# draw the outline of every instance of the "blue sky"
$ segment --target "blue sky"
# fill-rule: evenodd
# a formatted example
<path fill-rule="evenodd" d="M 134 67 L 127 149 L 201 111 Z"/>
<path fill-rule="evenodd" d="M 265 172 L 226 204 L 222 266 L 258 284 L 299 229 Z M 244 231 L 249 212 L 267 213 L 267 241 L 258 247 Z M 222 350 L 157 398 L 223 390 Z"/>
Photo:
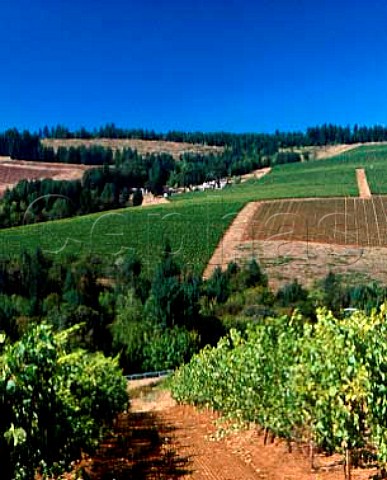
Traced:
<path fill-rule="evenodd" d="M 14 126 L 33 130 L 45 125 L 65 124 L 71 128 L 85 126 L 89 128 L 110 122 L 123 127 L 140 127 L 158 130 L 251 131 L 297 130 L 327 122 L 344 125 L 358 123 L 368 125 L 387 124 L 387 2 L 383 0 L 358 1 L 336 0 L 194 0 L 15 0 L 1 3 L 0 57 L 0 130 Z"/>

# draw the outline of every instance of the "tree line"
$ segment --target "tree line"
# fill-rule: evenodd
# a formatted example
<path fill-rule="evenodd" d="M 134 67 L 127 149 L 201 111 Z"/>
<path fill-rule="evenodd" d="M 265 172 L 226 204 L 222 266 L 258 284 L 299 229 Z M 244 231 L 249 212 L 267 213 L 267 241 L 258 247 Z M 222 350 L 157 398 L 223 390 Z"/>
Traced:
<path fill-rule="evenodd" d="M 157 154 L 139 155 L 137 151 L 130 149 L 117 150 L 113 155 L 112 150 L 101 147 L 93 147 L 89 149 L 82 147 L 63 148 L 55 154 L 55 160 L 67 163 L 101 164 L 102 166 L 85 171 L 81 180 L 22 180 L 12 188 L 7 189 L 0 203 L 0 227 L 7 227 L 68 217 L 124 207 L 141 205 L 143 198 L 143 189 L 157 195 L 181 187 L 193 187 L 207 181 L 219 181 L 224 177 L 238 176 L 258 168 L 272 164 L 268 159 L 260 156 L 240 156 L 230 149 L 219 155 L 183 154 L 180 160 L 175 160 L 171 155 L 164 153 Z M 292 152 L 283 152 L 276 155 L 272 163 L 287 163 L 299 160 L 299 155 Z"/>
<path fill-rule="evenodd" d="M 44 254 L 39 248 L 32 252 L 24 251 L 19 257 L 5 258 L 0 262 L 0 329 L 11 342 L 18 341 L 31 326 L 45 322 L 60 331 L 81 323 L 83 328 L 77 332 L 76 345 L 91 351 L 101 351 L 108 355 L 121 353 L 121 364 L 127 372 L 132 371 L 173 368 L 188 358 L 195 351 L 208 343 L 213 344 L 231 327 L 244 330 L 248 324 L 260 322 L 271 315 L 290 315 L 296 308 L 307 321 L 316 321 L 316 306 L 325 306 L 339 316 L 349 307 L 369 312 L 381 305 L 387 295 L 387 289 L 379 284 L 347 285 L 332 273 L 310 290 L 306 290 L 296 281 L 285 285 L 275 292 L 268 285 L 268 278 L 255 258 L 240 266 L 231 262 L 225 271 L 216 268 L 210 278 L 205 280 L 180 264 L 173 254 L 167 240 L 157 266 L 150 273 L 136 255 L 130 253 L 119 256 L 112 265 L 95 255 L 83 258 L 65 257 L 59 260 Z"/>
<path fill-rule="evenodd" d="M 107 167 L 99 169 L 93 169 L 85 172 L 82 180 L 54 180 L 50 179 L 38 180 L 21 180 L 14 188 L 6 190 L 4 196 L 0 201 L 0 224 L 2 228 L 65 218 L 118 208 L 141 205 L 143 200 L 142 190 L 131 186 L 135 184 L 133 178 L 118 170 L 111 170 Z"/>
<path fill-rule="evenodd" d="M 39 131 L 39 138 L 72 139 L 76 138 L 89 139 L 106 138 L 117 139 L 132 139 L 155 140 L 182 142 L 219 146 L 225 146 L 247 150 L 253 147 L 259 148 L 266 144 L 269 151 L 273 143 L 276 147 L 313 146 L 342 143 L 352 143 L 379 142 L 387 140 L 387 128 L 382 125 L 367 126 L 363 125 L 343 126 L 327 123 L 317 126 L 308 127 L 305 131 L 283 132 L 276 130 L 273 134 L 263 133 L 243 133 L 239 134 L 227 132 L 187 132 L 171 130 L 165 133 L 161 133 L 146 129 L 126 129 L 117 127 L 113 122 L 97 129 L 88 130 L 83 127 L 77 130 L 72 131 L 61 125 L 54 127 L 45 127 Z"/>
<path fill-rule="evenodd" d="M 10 156 L 15 159 L 33 160 L 38 161 L 57 157 L 51 148 L 42 145 L 41 140 L 45 138 L 58 139 L 96 139 L 100 138 L 157 140 L 192 143 L 226 147 L 238 154 L 269 156 L 277 153 L 280 148 L 285 148 L 307 146 L 320 146 L 343 143 L 358 143 L 387 141 L 387 128 L 381 125 L 369 126 L 356 125 L 352 126 L 341 126 L 333 124 L 326 124 L 310 127 L 304 131 L 264 133 L 243 133 L 239 134 L 227 132 L 190 132 L 172 131 L 161 133 L 145 129 L 129 129 L 119 128 L 112 123 L 89 131 L 85 127 L 72 131 L 61 125 L 51 128 L 47 126 L 34 133 L 27 131 L 20 132 L 16 129 L 10 129 L 0 134 L 0 156 Z"/>

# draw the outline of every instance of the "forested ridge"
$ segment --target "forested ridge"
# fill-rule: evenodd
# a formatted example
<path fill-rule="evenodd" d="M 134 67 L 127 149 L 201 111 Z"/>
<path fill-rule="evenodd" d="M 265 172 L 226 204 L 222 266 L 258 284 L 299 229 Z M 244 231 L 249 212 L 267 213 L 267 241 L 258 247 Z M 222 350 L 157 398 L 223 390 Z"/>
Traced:
<path fill-rule="evenodd" d="M 69 139 L 74 138 L 90 139 L 95 138 L 159 140 L 203 144 L 218 146 L 229 146 L 234 147 L 238 145 L 242 147 L 255 143 L 272 142 L 278 146 L 284 147 L 301 146 L 312 146 L 343 143 L 358 143 L 387 141 L 387 128 L 381 125 L 369 126 L 363 126 L 356 124 L 352 127 L 332 124 L 324 124 L 320 126 L 307 127 L 306 131 L 284 132 L 276 131 L 272 134 L 266 133 L 242 133 L 238 134 L 227 132 L 194 132 L 172 131 L 161 133 L 145 129 L 126 129 L 117 127 L 112 123 L 91 131 L 83 128 L 71 132 L 67 127 L 59 125 L 51 128 L 46 126 L 39 131 L 39 137 L 44 138 Z"/>
<path fill-rule="evenodd" d="M 367 127 L 342 127 L 329 124 L 309 128 L 304 132 L 276 132 L 272 134 L 251 133 L 247 134 L 190 132 L 168 132 L 164 134 L 142 129 L 123 129 L 110 124 L 90 132 L 83 128 L 73 132 L 62 126 L 41 129 L 38 133 L 20 132 L 14 128 L 0 134 L 0 155 L 18 159 L 99 166 L 99 169 L 85 172 L 82 181 L 24 180 L 6 192 L 0 204 L 0 227 L 16 226 L 26 222 L 37 222 L 141 204 L 143 196 L 139 189 L 146 189 L 156 195 L 181 187 L 193 187 L 207 181 L 219 181 L 223 178 L 242 175 L 263 167 L 297 162 L 301 161 L 301 155 L 290 149 L 302 146 L 317 146 L 340 143 L 366 142 L 387 140 L 387 129 L 381 126 Z M 177 160 L 169 153 L 155 153 L 143 155 L 129 148 L 114 150 L 97 145 L 89 146 L 60 146 L 56 149 L 41 142 L 43 138 L 69 139 L 128 138 L 196 143 L 226 147 L 223 151 L 209 154 L 185 153 Z"/>
<path fill-rule="evenodd" d="M 100 128 L 89 131 L 84 128 L 72 131 L 64 126 L 45 127 L 34 133 L 27 131 L 19 132 L 16 128 L 8 130 L 0 134 L 0 156 L 10 156 L 16 159 L 50 161 L 59 160 L 52 148 L 43 146 L 41 142 L 42 138 L 61 139 L 96 139 L 100 138 L 117 139 L 132 139 L 155 140 L 182 142 L 228 147 L 236 152 L 257 153 L 264 155 L 271 155 L 277 152 L 279 148 L 310 146 L 320 146 L 334 144 L 376 142 L 387 141 L 387 128 L 381 125 L 369 126 L 340 126 L 332 124 L 326 124 L 307 128 L 305 132 L 299 131 L 292 132 L 256 133 L 204 132 L 188 132 L 170 131 L 166 133 L 158 133 L 152 130 L 140 129 L 126 129 L 117 127 L 113 124 L 108 124 Z"/>

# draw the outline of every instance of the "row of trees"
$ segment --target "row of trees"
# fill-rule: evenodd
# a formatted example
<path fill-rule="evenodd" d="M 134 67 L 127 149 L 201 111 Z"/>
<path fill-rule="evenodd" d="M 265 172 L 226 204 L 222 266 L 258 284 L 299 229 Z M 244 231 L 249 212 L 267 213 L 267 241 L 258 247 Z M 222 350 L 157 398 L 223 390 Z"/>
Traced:
<path fill-rule="evenodd" d="M 134 189 L 130 187 L 133 182 L 127 181 L 127 177 L 118 170 L 111 170 L 105 168 L 86 171 L 82 182 L 78 180 L 66 181 L 56 181 L 51 179 L 39 180 L 21 180 L 12 190 L 7 190 L 0 202 L 0 225 L 4 228 L 20 225 L 64 218 L 123 207 L 142 205 L 143 195 L 141 189 Z"/>
<path fill-rule="evenodd" d="M 159 140 L 234 147 L 240 146 L 247 150 L 250 145 L 269 144 L 273 139 L 275 144 L 285 147 L 334 144 L 338 143 L 377 142 L 387 140 L 387 128 L 381 125 L 369 126 L 364 126 L 356 124 L 352 127 L 332 124 L 325 124 L 307 128 L 305 132 L 298 131 L 292 132 L 281 132 L 277 130 L 274 134 L 264 134 L 256 133 L 236 134 L 225 132 L 193 132 L 171 131 L 164 133 L 160 133 L 153 130 L 139 129 L 125 129 L 117 127 L 112 123 L 91 131 L 84 128 L 72 131 L 61 125 L 51 128 L 45 127 L 39 131 L 39 138 L 53 138 L 62 139 L 81 138 L 86 139 L 99 138 Z"/>
<path fill-rule="evenodd" d="M 240 161 L 243 155 L 254 156 L 272 156 L 281 148 L 309 146 L 319 146 L 342 143 L 350 143 L 379 142 L 387 140 L 387 127 L 376 125 L 371 127 L 355 125 L 353 127 L 328 124 L 307 128 L 305 132 L 283 132 L 277 131 L 273 134 L 259 133 L 253 133 L 237 134 L 225 132 L 188 132 L 170 131 L 166 133 L 158 133 L 152 130 L 136 129 L 124 129 L 117 127 L 113 124 L 108 124 L 100 128 L 89 131 L 84 128 L 72 131 L 61 125 L 51 128 L 45 127 L 37 133 L 31 133 L 27 131 L 20 132 L 16 129 L 10 129 L 0 135 L 0 155 L 10 156 L 15 159 L 57 161 L 66 161 L 70 163 L 89 163 L 91 159 L 81 159 L 75 148 L 71 153 L 59 152 L 55 153 L 52 148 L 44 147 L 40 140 L 44 138 L 69 139 L 74 138 L 89 139 L 96 138 L 162 140 L 167 141 L 184 142 L 227 147 L 239 156 Z M 82 152 L 81 157 L 85 157 L 86 153 Z"/>
<path fill-rule="evenodd" d="M 252 145 L 256 146 L 265 144 L 270 145 L 272 139 L 275 145 L 284 147 L 318 145 L 322 145 L 339 143 L 378 142 L 387 140 L 387 127 L 380 125 L 370 126 L 360 126 L 356 123 L 353 127 L 328 124 L 307 128 L 306 132 L 281 132 L 277 130 L 274 134 L 261 134 L 257 133 L 239 134 L 224 132 L 192 132 L 172 131 L 161 133 L 145 129 L 125 129 L 117 127 L 113 122 L 97 129 L 89 130 L 82 128 L 72 131 L 61 125 L 50 128 L 46 126 L 39 131 L 40 138 L 52 138 L 63 139 L 80 138 L 84 139 L 101 138 L 158 140 L 193 143 L 222 146 L 241 147 L 247 151 Z"/>

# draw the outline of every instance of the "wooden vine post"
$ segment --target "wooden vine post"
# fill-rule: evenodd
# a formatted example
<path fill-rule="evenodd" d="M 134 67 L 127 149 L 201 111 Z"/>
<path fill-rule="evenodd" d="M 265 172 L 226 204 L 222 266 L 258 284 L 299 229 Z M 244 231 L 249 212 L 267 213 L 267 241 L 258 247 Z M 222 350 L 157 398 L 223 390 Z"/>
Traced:
<path fill-rule="evenodd" d="M 351 480 L 351 466 L 352 468 L 351 461 L 351 452 L 349 448 L 348 447 L 345 449 L 345 453 L 344 470 L 345 480 Z"/>

